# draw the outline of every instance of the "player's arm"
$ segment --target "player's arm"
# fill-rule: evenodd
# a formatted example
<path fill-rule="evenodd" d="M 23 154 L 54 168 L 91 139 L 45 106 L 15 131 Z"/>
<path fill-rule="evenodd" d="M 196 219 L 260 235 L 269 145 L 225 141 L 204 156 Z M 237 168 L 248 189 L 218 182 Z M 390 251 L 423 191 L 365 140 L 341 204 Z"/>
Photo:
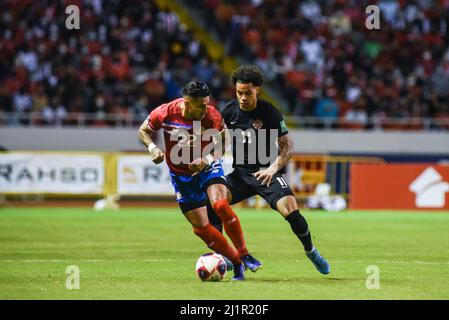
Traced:
<path fill-rule="evenodd" d="M 287 133 L 286 135 L 282 136 L 277 139 L 279 151 L 279 153 L 275 161 L 269 168 L 273 168 L 271 169 L 276 173 L 280 170 L 285 166 L 292 156 L 293 152 L 293 144 L 291 139 Z"/>
<path fill-rule="evenodd" d="M 202 157 L 193 161 L 189 165 L 189 169 L 197 172 L 201 171 L 205 168 L 210 165 L 216 160 L 220 159 L 225 153 L 227 148 L 230 144 L 230 135 L 227 129 L 225 127 L 221 132 L 212 138 L 212 142 L 204 149 L 204 153 Z"/>
<path fill-rule="evenodd" d="M 154 131 L 150 129 L 148 121 L 150 120 L 146 119 L 141 125 L 139 129 L 139 136 L 141 140 L 148 149 L 150 153 L 152 160 L 155 164 L 158 164 L 164 161 L 164 153 L 157 147 L 153 141 L 152 136 L 154 135 Z"/>
<path fill-rule="evenodd" d="M 262 182 L 260 184 L 269 186 L 274 175 L 285 166 L 291 157 L 293 152 L 293 144 L 291 139 L 287 133 L 277 139 L 279 151 L 278 155 L 276 159 L 269 168 L 259 171 L 253 174 L 257 179 Z"/>
<path fill-rule="evenodd" d="M 273 106 L 268 126 L 268 128 L 276 128 L 278 131 L 278 153 L 277 157 L 273 163 L 267 169 L 261 170 L 253 174 L 261 183 L 263 185 L 265 184 L 269 186 L 274 175 L 285 166 L 289 159 L 291 158 L 293 150 L 293 144 L 288 134 L 288 130 L 284 120 L 281 114 Z"/>
<path fill-rule="evenodd" d="M 216 160 L 221 158 L 224 154 L 227 147 L 230 143 L 230 136 L 228 132 L 223 118 L 219 112 L 214 108 L 210 108 L 210 115 L 212 122 L 211 130 L 212 128 L 215 132 L 210 136 L 211 142 L 206 146 L 202 152 L 202 157 L 193 161 L 189 165 L 189 169 L 197 173 L 201 171 L 205 168 L 210 165 Z"/>

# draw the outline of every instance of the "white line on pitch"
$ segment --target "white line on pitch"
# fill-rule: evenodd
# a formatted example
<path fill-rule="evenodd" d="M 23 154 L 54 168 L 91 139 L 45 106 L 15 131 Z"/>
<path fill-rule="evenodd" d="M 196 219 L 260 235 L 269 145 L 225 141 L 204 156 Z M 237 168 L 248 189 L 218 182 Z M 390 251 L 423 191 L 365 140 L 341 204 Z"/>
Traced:
<path fill-rule="evenodd" d="M 142 262 L 159 262 L 176 261 L 173 259 L 31 259 L 33 260 L 25 259 L 23 260 L 17 259 L 13 260 L 0 260 L 0 262 L 12 263 L 16 262 L 27 263 L 51 262 L 110 262 L 121 261 Z"/>
<path fill-rule="evenodd" d="M 381 260 L 367 261 L 363 260 L 345 261 L 334 261 L 330 260 L 331 265 L 333 263 L 339 264 L 360 263 L 374 263 L 395 264 L 419 264 L 440 265 L 449 265 L 449 262 L 440 262 L 420 261 L 397 261 L 391 260 L 393 261 L 385 260 Z M 296 262 L 302 262 L 302 260 L 296 260 Z"/>
<path fill-rule="evenodd" d="M 12 260 L 0 260 L 0 263 L 4 262 L 7 263 L 28 263 L 51 262 L 113 262 L 117 261 L 126 262 L 166 262 L 175 261 L 175 259 L 21 259 L 16 259 Z M 365 260 L 343 261 L 339 260 L 333 261 L 331 259 L 330 263 L 340 264 L 361 263 L 373 263 L 396 264 L 416 264 L 439 265 L 449 265 L 449 262 L 441 262 L 419 261 L 409 261 L 379 260 L 369 261 Z M 295 260 L 295 262 L 302 262 L 302 260 Z"/>

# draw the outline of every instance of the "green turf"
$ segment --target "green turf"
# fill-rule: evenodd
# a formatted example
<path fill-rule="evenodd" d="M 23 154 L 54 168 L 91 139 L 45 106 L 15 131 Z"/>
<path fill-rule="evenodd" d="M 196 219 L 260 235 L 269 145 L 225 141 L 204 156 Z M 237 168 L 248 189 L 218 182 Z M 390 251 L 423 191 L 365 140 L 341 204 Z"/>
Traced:
<path fill-rule="evenodd" d="M 201 282 L 195 277 L 194 266 L 198 256 L 209 251 L 192 232 L 189 225 L 177 208 L 125 209 L 115 212 L 96 212 L 86 208 L 2 208 L 0 212 L 0 299 L 449 299 L 449 213 L 433 212 L 388 212 L 376 211 L 333 213 L 318 211 L 304 211 L 312 231 L 315 244 L 331 264 L 332 272 L 327 277 L 319 274 L 305 256 L 298 241 L 293 235 L 288 224 L 276 212 L 269 210 L 238 209 L 250 251 L 264 263 L 264 268 L 256 273 L 247 272 L 247 281 L 240 283 L 231 282 L 229 273 L 224 281 L 217 283 Z M 66 268 L 69 264 L 80 267 L 80 290 L 66 290 Z M 370 264 L 380 269 L 380 289 L 367 289 L 366 282 L 369 275 L 365 271 Z"/>

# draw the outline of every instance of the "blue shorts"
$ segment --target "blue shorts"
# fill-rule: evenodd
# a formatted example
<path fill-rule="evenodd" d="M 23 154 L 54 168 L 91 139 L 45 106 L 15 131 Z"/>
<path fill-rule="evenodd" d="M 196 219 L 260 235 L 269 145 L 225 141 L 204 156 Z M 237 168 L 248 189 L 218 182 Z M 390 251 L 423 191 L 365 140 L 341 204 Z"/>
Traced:
<path fill-rule="evenodd" d="M 171 177 L 171 181 L 175 191 L 177 203 L 198 203 L 198 207 L 205 205 L 205 200 L 207 199 L 206 188 L 212 179 L 221 181 L 225 184 L 224 172 L 222 166 L 222 160 L 216 160 L 213 164 L 195 176 L 183 175 L 177 175 L 170 172 Z"/>

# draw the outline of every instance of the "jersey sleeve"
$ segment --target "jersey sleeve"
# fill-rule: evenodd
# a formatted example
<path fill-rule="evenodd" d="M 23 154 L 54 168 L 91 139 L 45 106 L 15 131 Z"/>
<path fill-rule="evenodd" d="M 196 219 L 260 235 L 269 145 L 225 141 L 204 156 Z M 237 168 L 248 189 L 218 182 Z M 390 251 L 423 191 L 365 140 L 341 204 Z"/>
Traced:
<path fill-rule="evenodd" d="M 219 111 L 223 119 L 225 124 L 228 124 L 230 112 L 228 111 L 231 109 L 231 105 L 233 104 L 235 100 L 234 100 L 227 103 L 219 109 Z"/>
<path fill-rule="evenodd" d="M 212 124 L 212 128 L 217 130 L 220 132 L 222 132 L 225 128 L 226 126 L 223 118 L 218 110 L 213 107 L 210 107 L 210 117 Z"/>
<path fill-rule="evenodd" d="M 278 137 L 281 137 L 287 134 L 288 134 L 288 129 L 286 125 L 285 121 L 281 113 L 273 106 L 272 109 L 272 116 L 270 120 L 270 128 L 279 130 L 278 131 Z"/>
<path fill-rule="evenodd" d="M 161 105 L 155 109 L 149 114 L 148 119 L 148 126 L 151 130 L 155 131 L 159 130 L 162 126 L 162 124 L 166 115 L 165 105 Z"/>

